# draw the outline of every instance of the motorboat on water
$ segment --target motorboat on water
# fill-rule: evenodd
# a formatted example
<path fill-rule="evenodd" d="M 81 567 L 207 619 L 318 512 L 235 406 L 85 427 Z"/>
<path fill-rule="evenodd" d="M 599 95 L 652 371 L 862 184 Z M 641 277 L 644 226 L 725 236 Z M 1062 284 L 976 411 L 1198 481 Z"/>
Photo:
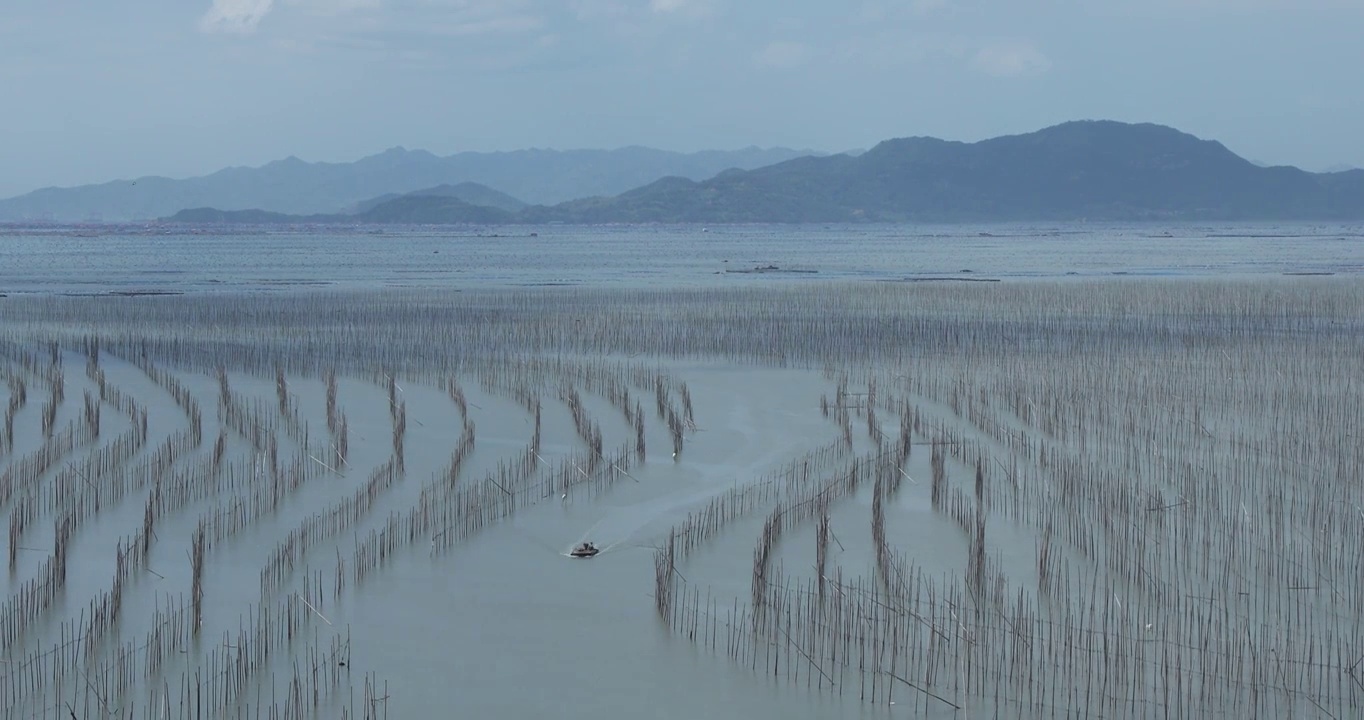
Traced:
<path fill-rule="evenodd" d="M 591 541 L 585 541 L 576 546 L 570 551 L 569 556 L 577 558 L 588 558 L 599 554 L 600 550 Z"/>

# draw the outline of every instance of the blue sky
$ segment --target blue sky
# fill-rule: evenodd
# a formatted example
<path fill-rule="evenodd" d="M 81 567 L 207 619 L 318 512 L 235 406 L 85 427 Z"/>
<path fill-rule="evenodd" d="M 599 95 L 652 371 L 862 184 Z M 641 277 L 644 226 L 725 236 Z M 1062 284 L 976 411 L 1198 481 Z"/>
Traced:
<path fill-rule="evenodd" d="M 1161 122 L 1221 142 L 1250 159 L 1320 169 L 1339 164 L 1364 165 L 1363 1 L 1355 0 L 572 0 L 4 0 L 0 26 L 0 197 L 34 189 L 156 174 L 184 178 L 232 165 L 256 165 L 291 155 L 308 160 L 347 161 L 397 145 L 434 151 L 641 146 L 681 150 L 781 145 L 830 151 L 868 147 L 885 138 L 922 135 L 968 140 L 1032 130 L 1074 118 Z"/>

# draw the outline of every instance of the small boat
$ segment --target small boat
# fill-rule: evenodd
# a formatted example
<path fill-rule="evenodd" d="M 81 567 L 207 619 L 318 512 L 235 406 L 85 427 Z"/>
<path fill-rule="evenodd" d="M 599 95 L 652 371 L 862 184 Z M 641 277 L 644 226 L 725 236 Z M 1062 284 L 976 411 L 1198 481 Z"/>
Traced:
<path fill-rule="evenodd" d="M 592 542 L 583 542 L 572 549 L 569 554 L 571 557 L 580 558 L 586 558 L 595 556 L 601 551 Z"/>

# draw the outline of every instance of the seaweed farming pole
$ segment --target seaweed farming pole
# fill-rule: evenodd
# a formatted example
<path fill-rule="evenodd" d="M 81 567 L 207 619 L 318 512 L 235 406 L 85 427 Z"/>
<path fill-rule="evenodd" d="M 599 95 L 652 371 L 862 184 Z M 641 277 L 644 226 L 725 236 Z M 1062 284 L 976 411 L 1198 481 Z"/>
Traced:
<path fill-rule="evenodd" d="M 202 606 L 203 596 L 202 584 L 204 567 L 205 544 L 205 525 L 202 519 L 197 526 L 193 537 L 190 552 L 192 583 L 191 587 L 192 607 L 192 633 L 197 637 L 203 624 Z"/>

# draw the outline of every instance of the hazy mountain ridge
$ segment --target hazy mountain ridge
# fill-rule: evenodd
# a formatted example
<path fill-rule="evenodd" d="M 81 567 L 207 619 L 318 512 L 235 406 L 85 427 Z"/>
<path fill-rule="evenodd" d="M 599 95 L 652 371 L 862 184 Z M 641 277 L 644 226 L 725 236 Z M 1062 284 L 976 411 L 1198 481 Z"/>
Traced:
<path fill-rule="evenodd" d="M 462 183 L 456 186 L 444 185 L 400 195 L 389 194 L 358 203 L 349 212 L 302 215 L 292 215 L 257 209 L 231 210 L 203 207 L 180 210 L 170 220 L 177 222 L 196 224 L 344 224 L 367 223 L 402 224 L 498 224 L 514 222 L 518 212 L 529 206 L 505 194 L 475 183 Z"/>
<path fill-rule="evenodd" d="M 636 147 L 607 150 L 555 150 L 535 149 L 487 153 L 467 152 L 441 157 L 426 151 L 398 147 L 348 163 L 306 162 L 293 156 L 258 167 L 231 167 L 200 177 L 181 179 L 149 177 L 68 188 L 46 188 L 0 201 L 0 221 L 35 219 L 69 222 L 97 219 L 107 222 L 157 218 L 188 208 L 211 207 L 226 210 L 258 210 L 295 215 L 335 214 L 357 209 L 358 204 L 385 195 L 395 196 L 445 185 L 479 183 L 524 203 L 554 204 L 575 198 L 617 194 L 666 176 L 678 175 L 701 180 L 730 167 L 755 168 L 811 153 L 787 148 L 745 148 L 740 150 L 681 153 Z"/>
<path fill-rule="evenodd" d="M 471 205 L 495 208 L 513 213 L 521 211 L 528 206 L 525 202 L 509 195 L 480 184 L 471 182 L 464 182 L 454 185 L 446 184 L 405 193 L 390 193 L 363 201 L 343 209 L 344 214 L 363 214 L 384 203 L 404 197 L 443 197 L 454 198 Z"/>
<path fill-rule="evenodd" d="M 366 213 L 341 219 L 350 222 L 469 223 L 686 223 L 917 221 L 930 222 L 1111 220 L 1364 220 L 1364 170 L 1313 174 L 1290 166 L 1260 167 L 1214 141 L 1201 139 L 1162 125 L 1077 120 L 1025 134 L 998 137 L 972 143 L 917 137 L 889 139 L 858 155 L 806 156 L 751 170 L 728 169 L 707 180 L 670 176 L 619 194 L 489 213 L 473 204 L 417 195 L 400 197 L 401 207 L 388 208 L 380 201 Z"/>
<path fill-rule="evenodd" d="M 771 222 L 1095 220 L 1176 219 L 1364 219 L 1364 171 L 1315 175 L 1292 167 L 1258 167 L 1214 141 L 1200 139 L 1162 125 L 1077 120 L 1030 133 L 967 143 L 920 137 L 886 140 L 859 156 L 804 157 L 749 171 L 726 172 L 699 183 L 670 177 L 610 199 L 588 199 L 525 212 L 536 219 L 588 222 Z"/>

